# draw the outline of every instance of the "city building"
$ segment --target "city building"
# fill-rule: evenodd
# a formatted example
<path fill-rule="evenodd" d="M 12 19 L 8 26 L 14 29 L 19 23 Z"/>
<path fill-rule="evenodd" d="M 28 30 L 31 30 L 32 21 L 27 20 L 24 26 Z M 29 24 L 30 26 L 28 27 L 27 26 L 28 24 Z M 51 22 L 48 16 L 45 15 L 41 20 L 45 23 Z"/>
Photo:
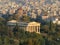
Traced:
<path fill-rule="evenodd" d="M 31 14 L 31 18 L 36 19 L 37 17 L 37 13 L 36 15 L 33 11 Z"/>
<path fill-rule="evenodd" d="M 43 15 L 42 18 L 44 20 L 48 19 L 50 17 L 47 15 Z"/>
<path fill-rule="evenodd" d="M 57 17 L 53 22 L 55 24 L 56 24 L 60 25 L 60 21 Z"/>
<path fill-rule="evenodd" d="M 20 7 L 17 12 L 19 15 L 20 16 L 24 15 L 23 14 L 23 10 L 22 7 Z"/>

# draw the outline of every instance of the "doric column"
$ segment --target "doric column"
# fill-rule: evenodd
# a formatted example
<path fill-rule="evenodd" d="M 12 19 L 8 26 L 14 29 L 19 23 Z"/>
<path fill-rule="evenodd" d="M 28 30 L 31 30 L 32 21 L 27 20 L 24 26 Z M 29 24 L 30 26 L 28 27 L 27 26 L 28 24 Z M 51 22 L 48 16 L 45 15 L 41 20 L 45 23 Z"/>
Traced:
<path fill-rule="evenodd" d="M 31 27 L 31 33 L 32 31 L 32 25 Z"/>
<path fill-rule="evenodd" d="M 31 27 L 30 25 L 29 30 L 31 33 Z"/>
<path fill-rule="evenodd" d="M 36 32 L 36 27 L 34 25 L 34 32 Z"/>
<path fill-rule="evenodd" d="M 33 33 L 34 31 L 34 25 L 33 27 Z"/>
<path fill-rule="evenodd" d="M 31 27 L 31 33 L 32 31 L 32 25 Z"/>

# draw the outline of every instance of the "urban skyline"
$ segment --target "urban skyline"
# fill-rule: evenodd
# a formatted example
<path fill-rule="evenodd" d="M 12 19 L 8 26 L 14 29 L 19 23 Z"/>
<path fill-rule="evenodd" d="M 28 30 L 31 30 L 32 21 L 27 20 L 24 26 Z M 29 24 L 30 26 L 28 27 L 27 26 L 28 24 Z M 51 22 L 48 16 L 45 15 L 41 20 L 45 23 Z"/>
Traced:
<path fill-rule="evenodd" d="M 60 45 L 60 0 L 0 0 L 0 45 Z"/>

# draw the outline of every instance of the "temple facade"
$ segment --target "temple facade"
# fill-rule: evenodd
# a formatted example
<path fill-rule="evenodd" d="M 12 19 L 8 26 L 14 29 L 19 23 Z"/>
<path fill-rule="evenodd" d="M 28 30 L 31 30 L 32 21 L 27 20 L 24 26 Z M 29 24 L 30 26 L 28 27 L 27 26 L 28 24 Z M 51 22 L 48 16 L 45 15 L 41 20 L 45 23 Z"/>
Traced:
<path fill-rule="evenodd" d="M 28 23 L 28 24 L 26 28 L 26 31 L 33 32 L 40 33 L 40 23 L 35 22 L 32 22 Z"/>

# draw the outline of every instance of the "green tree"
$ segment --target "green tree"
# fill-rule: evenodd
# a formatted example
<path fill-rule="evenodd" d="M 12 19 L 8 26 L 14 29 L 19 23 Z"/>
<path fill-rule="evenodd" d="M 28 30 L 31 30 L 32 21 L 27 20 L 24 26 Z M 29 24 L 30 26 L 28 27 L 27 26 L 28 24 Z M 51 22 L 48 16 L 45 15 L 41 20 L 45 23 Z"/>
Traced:
<path fill-rule="evenodd" d="M 30 21 L 30 17 L 28 16 L 23 16 L 19 19 L 24 22 L 29 22 Z"/>
<path fill-rule="evenodd" d="M 32 39 L 28 39 L 28 45 L 33 45 Z"/>

